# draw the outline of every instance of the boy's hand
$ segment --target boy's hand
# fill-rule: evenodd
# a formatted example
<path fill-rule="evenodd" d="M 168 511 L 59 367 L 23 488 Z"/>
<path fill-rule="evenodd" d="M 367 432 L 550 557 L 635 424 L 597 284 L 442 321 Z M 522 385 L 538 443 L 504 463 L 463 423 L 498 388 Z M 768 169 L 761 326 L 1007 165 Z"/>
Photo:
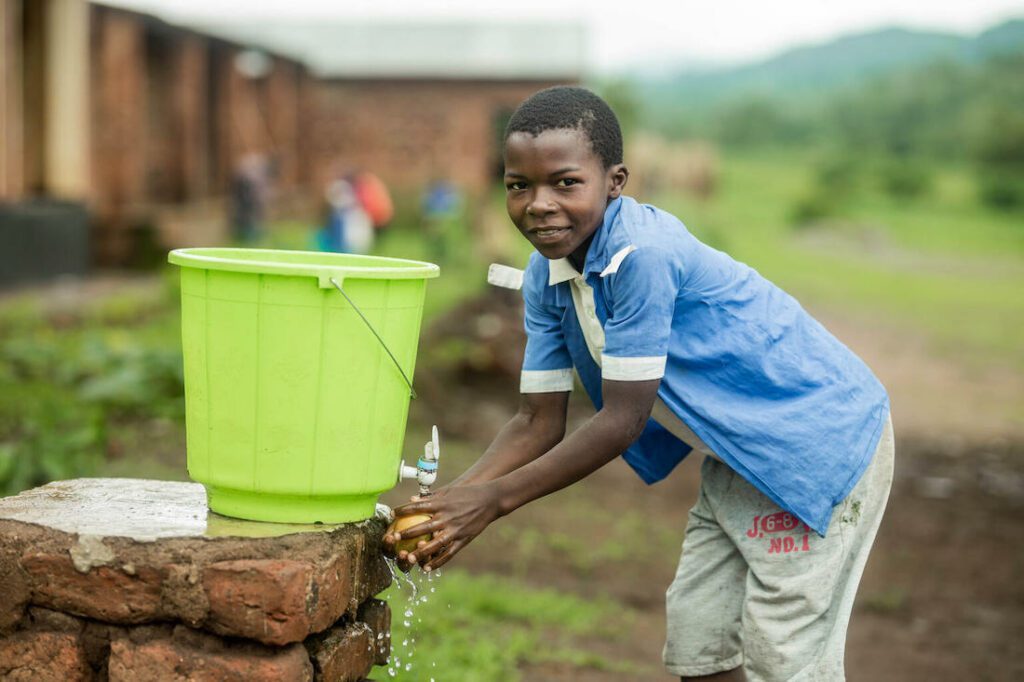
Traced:
<path fill-rule="evenodd" d="M 424 571 L 430 571 L 444 565 L 500 515 L 499 502 L 495 486 L 488 484 L 451 487 L 427 497 L 396 508 L 395 513 L 399 515 L 428 514 L 432 516 L 431 520 L 394 534 L 392 545 L 403 536 L 410 537 L 433 533 L 433 540 L 421 541 L 417 549 L 409 553 L 398 552 L 399 563 L 410 566 L 419 562 Z"/>
<path fill-rule="evenodd" d="M 403 537 L 415 537 L 423 533 L 410 533 L 411 530 L 416 530 L 419 526 L 407 528 L 404 532 L 390 532 L 392 528 L 382 537 L 383 551 L 386 556 L 395 558 L 400 569 L 404 572 L 408 572 L 416 563 L 407 559 L 409 552 L 405 550 L 397 550 L 397 544 Z M 405 505 L 393 509 L 395 518 L 412 515 L 416 513 L 407 511 Z M 431 497 L 443 496 L 447 491 L 447 486 L 434 492 Z M 410 498 L 411 504 L 425 498 L 415 495 Z M 417 545 L 422 546 L 426 544 L 426 540 L 421 540 Z"/>

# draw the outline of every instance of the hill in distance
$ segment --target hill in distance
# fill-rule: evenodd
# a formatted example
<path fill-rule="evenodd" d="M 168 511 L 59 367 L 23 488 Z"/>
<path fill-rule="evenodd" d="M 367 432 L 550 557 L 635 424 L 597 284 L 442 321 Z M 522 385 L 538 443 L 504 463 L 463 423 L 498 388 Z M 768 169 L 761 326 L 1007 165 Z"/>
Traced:
<path fill-rule="evenodd" d="M 792 48 L 761 62 L 732 67 L 683 71 L 651 78 L 638 74 L 631 75 L 645 101 L 655 100 L 668 107 L 705 108 L 736 96 L 760 95 L 771 98 L 785 97 L 804 98 L 827 94 L 895 70 L 937 61 L 968 63 L 982 60 L 1001 53 L 1024 51 L 1024 19 L 1014 19 L 992 27 L 974 36 L 896 28 L 889 28 L 841 37 L 828 43 Z"/>

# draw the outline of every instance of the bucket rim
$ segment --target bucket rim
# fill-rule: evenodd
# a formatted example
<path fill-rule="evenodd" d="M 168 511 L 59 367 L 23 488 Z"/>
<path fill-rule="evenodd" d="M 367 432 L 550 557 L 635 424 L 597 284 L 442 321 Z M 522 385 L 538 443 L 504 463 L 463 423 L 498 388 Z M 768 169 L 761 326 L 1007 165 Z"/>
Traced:
<path fill-rule="evenodd" d="M 439 277 L 440 267 L 428 262 L 380 256 L 328 253 L 315 251 L 219 247 L 176 248 L 168 253 L 168 262 L 181 267 L 258 274 L 316 277 L 322 284 L 332 277 L 340 279 L 427 279 Z M 324 263 L 273 261 L 272 256 L 277 254 L 288 254 L 292 257 L 306 256 L 323 259 Z M 268 257 L 264 258 L 238 258 L 239 253 Z M 333 259 L 342 259 L 349 262 L 335 264 L 329 263 Z M 365 265 L 353 265 L 361 260 Z"/>

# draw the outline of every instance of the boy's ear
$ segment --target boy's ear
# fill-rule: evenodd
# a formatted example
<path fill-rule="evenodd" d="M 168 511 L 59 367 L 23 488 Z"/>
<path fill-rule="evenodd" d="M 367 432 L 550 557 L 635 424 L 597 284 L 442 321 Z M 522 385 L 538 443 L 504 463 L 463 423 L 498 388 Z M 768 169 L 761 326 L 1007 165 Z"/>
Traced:
<path fill-rule="evenodd" d="M 608 176 L 609 184 L 608 199 L 611 200 L 618 198 L 622 193 L 627 183 L 629 175 L 629 171 L 625 165 L 620 163 L 614 165 L 608 169 Z"/>

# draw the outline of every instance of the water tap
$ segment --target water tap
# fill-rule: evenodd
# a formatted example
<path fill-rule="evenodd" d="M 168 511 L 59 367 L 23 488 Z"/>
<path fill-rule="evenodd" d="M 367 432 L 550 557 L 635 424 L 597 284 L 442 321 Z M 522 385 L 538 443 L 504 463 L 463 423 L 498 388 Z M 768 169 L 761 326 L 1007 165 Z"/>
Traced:
<path fill-rule="evenodd" d="M 431 494 L 430 488 L 436 480 L 440 452 L 438 428 L 435 424 L 432 428 L 432 439 L 424 444 L 424 454 L 419 458 L 415 467 L 406 465 L 403 459 L 399 469 L 399 482 L 406 479 L 415 478 L 419 484 L 419 497 L 425 497 Z"/>

